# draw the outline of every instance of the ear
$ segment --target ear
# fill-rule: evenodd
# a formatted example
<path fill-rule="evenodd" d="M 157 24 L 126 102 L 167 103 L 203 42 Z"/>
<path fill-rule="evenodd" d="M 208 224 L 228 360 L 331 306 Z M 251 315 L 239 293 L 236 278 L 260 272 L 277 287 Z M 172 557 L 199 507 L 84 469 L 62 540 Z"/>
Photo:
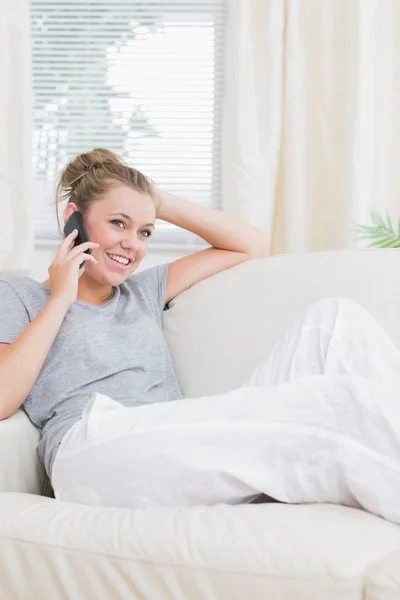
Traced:
<path fill-rule="evenodd" d="M 65 225 L 74 211 L 78 210 L 78 209 L 75 203 L 71 202 L 70 203 L 69 202 L 64 210 L 63 217 Z"/>

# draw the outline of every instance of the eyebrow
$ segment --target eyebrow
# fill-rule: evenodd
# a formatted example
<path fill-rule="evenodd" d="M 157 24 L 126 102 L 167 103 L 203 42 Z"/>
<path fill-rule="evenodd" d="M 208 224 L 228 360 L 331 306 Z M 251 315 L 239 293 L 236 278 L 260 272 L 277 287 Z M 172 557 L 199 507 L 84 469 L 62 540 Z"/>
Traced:
<path fill-rule="evenodd" d="M 115 216 L 119 215 L 131 221 L 132 221 L 132 218 L 130 216 L 123 213 L 110 213 L 109 216 Z M 155 224 L 153 223 L 148 223 L 141 226 L 150 226 L 155 227 Z"/>

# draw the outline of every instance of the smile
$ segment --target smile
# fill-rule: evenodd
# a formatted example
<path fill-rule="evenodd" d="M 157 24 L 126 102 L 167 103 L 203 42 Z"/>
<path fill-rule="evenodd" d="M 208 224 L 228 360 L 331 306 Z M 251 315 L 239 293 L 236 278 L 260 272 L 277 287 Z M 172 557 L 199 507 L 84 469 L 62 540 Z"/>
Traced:
<path fill-rule="evenodd" d="M 132 260 L 122 258 L 117 255 L 105 253 L 111 262 L 115 267 L 119 269 L 123 269 L 127 268 L 131 264 Z"/>

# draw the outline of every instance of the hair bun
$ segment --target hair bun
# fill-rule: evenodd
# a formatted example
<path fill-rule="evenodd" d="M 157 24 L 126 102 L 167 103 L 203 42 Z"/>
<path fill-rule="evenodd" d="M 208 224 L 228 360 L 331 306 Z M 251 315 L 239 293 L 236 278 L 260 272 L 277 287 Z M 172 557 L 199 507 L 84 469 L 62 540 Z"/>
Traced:
<path fill-rule="evenodd" d="M 68 163 L 62 174 L 60 181 L 61 187 L 71 193 L 82 178 L 92 169 L 94 170 L 98 168 L 110 166 L 122 165 L 124 164 L 121 158 L 116 154 L 109 150 L 102 148 L 98 148 L 86 153 L 80 154 Z"/>
<path fill-rule="evenodd" d="M 89 152 L 81 155 L 76 158 L 81 158 L 82 162 L 86 167 L 87 169 L 105 166 L 112 164 L 124 164 L 122 160 L 118 155 L 107 149 L 101 148 L 97 148 Z"/>

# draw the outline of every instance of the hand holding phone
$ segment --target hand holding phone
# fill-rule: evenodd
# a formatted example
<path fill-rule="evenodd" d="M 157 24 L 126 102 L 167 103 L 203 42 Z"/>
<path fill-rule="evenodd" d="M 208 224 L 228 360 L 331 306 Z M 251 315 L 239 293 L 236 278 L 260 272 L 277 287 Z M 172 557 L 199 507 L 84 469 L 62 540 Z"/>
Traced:
<path fill-rule="evenodd" d="M 71 215 L 66 224 L 64 228 L 64 237 L 67 237 L 74 229 L 78 229 L 78 234 L 75 240 L 74 246 L 89 242 L 89 238 L 83 219 L 82 215 L 80 211 L 74 211 Z M 88 254 L 91 254 L 92 250 L 89 248 L 84 251 Z M 83 268 L 84 262 L 82 262 L 79 268 Z"/>
<path fill-rule="evenodd" d="M 78 281 L 85 271 L 83 267 L 87 261 L 91 261 L 97 264 L 98 262 L 91 254 L 93 248 L 98 248 L 100 244 L 89 241 L 87 232 L 80 217 L 75 216 L 73 221 L 70 223 L 72 215 L 63 231 L 66 237 L 62 242 L 59 247 L 55 258 L 48 270 L 52 297 L 58 297 L 68 308 L 77 299 L 78 291 Z M 79 228 L 75 225 L 79 221 Z M 78 242 L 87 238 L 87 241 Z"/>

